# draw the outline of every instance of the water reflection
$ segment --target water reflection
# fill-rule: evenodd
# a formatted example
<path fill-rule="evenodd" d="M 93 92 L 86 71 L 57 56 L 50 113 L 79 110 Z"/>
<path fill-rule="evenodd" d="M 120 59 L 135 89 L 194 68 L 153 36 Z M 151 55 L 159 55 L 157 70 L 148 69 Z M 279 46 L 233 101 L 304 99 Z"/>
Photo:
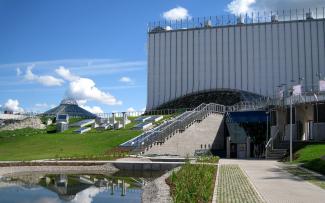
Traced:
<path fill-rule="evenodd" d="M 100 174 L 42 174 L 38 173 L 28 174 L 16 174 L 3 177 L 0 178 L 0 194 L 1 202 L 15 203 L 22 202 L 27 203 L 31 202 L 44 203 L 74 202 L 83 203 L 87 203 L 94 202 L 98 203 L 105 202 L 141 202 L 142 186 L 152 179 L 161 175 L 161 173 L 129 174 L 123 172 L 119 172 L 111 176 Z"/>

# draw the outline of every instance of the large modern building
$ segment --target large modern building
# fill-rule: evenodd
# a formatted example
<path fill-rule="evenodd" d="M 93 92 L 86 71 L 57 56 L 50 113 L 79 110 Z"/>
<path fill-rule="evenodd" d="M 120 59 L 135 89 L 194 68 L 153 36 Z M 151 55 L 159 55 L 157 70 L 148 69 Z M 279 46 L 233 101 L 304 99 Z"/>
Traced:
<path fill-rule="evenodd" d="M 193 19 L 189 21 L 177 22 L 173 24 L 157 23 L 149 25 L 148 40 L 148 91 L 147 110 L 162 108 L 168 108 L 179 105 L 190 103 L 196 105 L 195 100 L 206 102 L 214 102 L 227 104 L 258 97 L 272 97 L 276 95 L 278 88 L 301 83 L 305 90 L 314 88 L 318 86 L 318 81 L 325 76 L 325 23 L 324 14 L 307 11 L 289 11 L 282 14 L 244 17 L 217 18 Z"/>

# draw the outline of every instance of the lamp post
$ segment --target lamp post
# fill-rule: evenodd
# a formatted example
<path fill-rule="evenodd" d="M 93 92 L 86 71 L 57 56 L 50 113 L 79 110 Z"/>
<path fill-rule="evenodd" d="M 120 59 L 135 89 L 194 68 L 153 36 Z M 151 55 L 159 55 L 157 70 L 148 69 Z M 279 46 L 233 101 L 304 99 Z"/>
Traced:
<path fill-rule="evenodd" d="M 270 140 L 269 139 L 269 118 L 268 120 L 269 116 L 269 111 L 267 111 L 266 114 L 266 122 L 267 126 L 266 133 L 266 141 Z"/>
<path fill-rule="evenodd" d="M 292 146 L 293 144 L 292 142 L 293 138 L 293 134 L 292 136 L 293 132 L 292 119 L 292 113 L 293 115 L 292 111 L 293 101 L 292 102 L 293 90 L 293 86 L 292 84 L 289 90 L 290 102 L 290 162 L 292 162 L 293 158 L 293 148 L 292 150 L 293 146 Z M 293 85 L 294 80 L 291 80 L 291 81 Z"/>
<path fill-rule="evenodd" d="M 290 161 L 291 163 L 293 158 L 292 157 L 292 129 L 293 131 L 292 126 L 292 93 L 291 91 L 290 100 Z"/>

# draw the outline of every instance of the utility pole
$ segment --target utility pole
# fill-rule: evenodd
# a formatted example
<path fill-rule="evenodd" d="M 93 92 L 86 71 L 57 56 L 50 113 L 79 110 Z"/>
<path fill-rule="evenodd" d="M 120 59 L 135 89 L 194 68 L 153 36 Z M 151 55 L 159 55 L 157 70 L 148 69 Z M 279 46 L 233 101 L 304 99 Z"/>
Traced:
<path fill-rule="evenodd" d="M 293 129 L 291 128 L 293 128 L 292 123 L 292 93 L 291 91 L 290 100 L 290 161 L 291 163 L 293 159 L 292 150 L 292 133 Z"/>

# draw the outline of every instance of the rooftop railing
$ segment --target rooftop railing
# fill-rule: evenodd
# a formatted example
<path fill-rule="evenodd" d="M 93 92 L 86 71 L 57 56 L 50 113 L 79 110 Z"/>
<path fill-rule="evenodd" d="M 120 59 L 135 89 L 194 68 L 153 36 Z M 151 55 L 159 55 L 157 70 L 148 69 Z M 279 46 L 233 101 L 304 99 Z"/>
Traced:
<path fill-rule="evenodd" d="M 235 15 L 231 14 L 228 15 L 190 18 L 180 20 L 168 21 L 166 20 L 150 22 L 148 25 L 148 32 L 158 32 L 175 30 L 186 29 L 206 28 L 213 27 L 235 25 L 251 24 L 262 23 L 272 23 L 298 20 L 302 20 L 325 19 L 325 7 L 322 8 L 295 9 L 287 10 L 267 11 L 259 12 L 255 12 L 244 14 Z"/>

